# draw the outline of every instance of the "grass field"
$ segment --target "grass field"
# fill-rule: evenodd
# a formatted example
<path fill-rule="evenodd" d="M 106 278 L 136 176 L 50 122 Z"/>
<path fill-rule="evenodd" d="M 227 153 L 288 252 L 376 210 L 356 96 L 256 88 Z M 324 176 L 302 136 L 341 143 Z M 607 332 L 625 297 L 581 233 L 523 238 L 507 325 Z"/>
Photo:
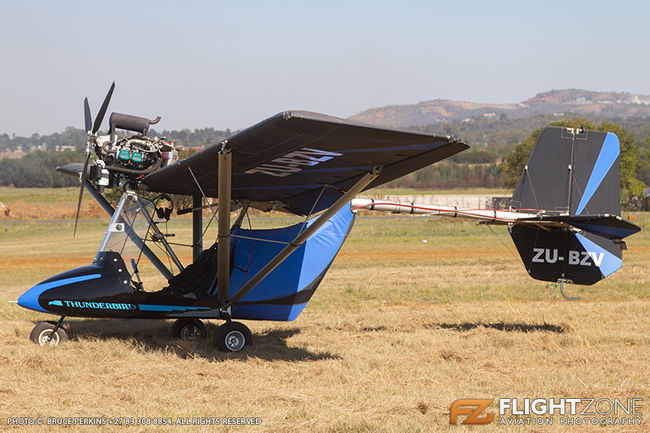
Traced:
<path fill-rule="evenodd" d="M 23 291 L 54 273 L 89 263 L 100 241 L 107 219 L 82 220 L 75 241 L 72 237 L 72 222 L 0 222 L 0 430 L 22 430 L 5 425 L 7 417 L 172 417 L 261 417 L 260 426 L 125 426 L 85 427 L 77 431 L 128 431 L 411 432 L 648 431 L 645 427 L 523 426 L 491 425 L 471 427 L 449 425 L 449 406 L 460 398 L 642 398 L 644 412 L 648 412 L 650 366 L 650 235 L 646 230 L 630 238 L 621 271 L 591 287 L 567 287 L 568 295 L 583 297 L 575 303 L 562 300 L 558 286 L 529 279 L 504 228 L 493 229 L 470 222 L 406 216 L 381 217 L 361 215 L 328 275 L 301 316 L 291 323 L 247 322 L 254 333 L 255 345 L 236 355 L 217 352 L 210 341 L 186 343 L 168 338 L 171 322 L 69 319 L 65 322 L 74 339 L 57 348 L 42 348 L 28 341 L 33 322 L 53 317 L 25 310 L 12 303 Z M 179 241 L 190 236 L 189 220 L 182 220 L 170 227 Z M 256 217 L 253 226 L 269 226 L 284 221 L 276 217 Z M 26 431 L 71 431 L 70 427 L 33 426 Z M 634 222 L 650 228 L 650 214 L 633 214 Z M 208 327 L 213 332 L 220 323 L 211 322 Z M 144 284 L 156 285 L 153 277 Z M 487 411 L 496 412 L 495 402 Z"/>
<path fill-rule="evenodd" d="M 0 221 L 51 219 L 74 219 L 76 210 L 79 188 L 22 188 L 0 187 L 0 200 L 8 209 L 7 214 L 0 213 Z M 97 218 L 102 217 L 106 214 L 99 205 L 86 193 L 80 211 L 81 218 Z"/>

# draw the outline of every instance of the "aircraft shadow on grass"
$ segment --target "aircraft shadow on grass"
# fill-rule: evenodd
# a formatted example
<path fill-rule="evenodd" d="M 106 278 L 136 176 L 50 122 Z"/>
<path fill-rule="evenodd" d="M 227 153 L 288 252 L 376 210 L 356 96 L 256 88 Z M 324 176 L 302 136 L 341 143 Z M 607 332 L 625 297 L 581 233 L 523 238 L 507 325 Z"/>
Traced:
<path fill-rule="evenodd" d="M 136 345 L 146 351 L 155 352 L 170 351 L 182 358 L 201 358 L 213 361 L 222 361 L 235 358 L 242 360 L 253 358 L 271 361 L 315 361 L 335 359 L 341 359 L 340 356 L 326 352 L 314 352 L 301 347 L 289 346 L 286 340 L 302 331 L 295 327 L 289 328 L 268 330 L 253 336 L 254 344 L 243 351 L 234 354 L 230 353 L 219 352 L 213 344 L 205 344 L 210 342 L 210 337 L 216 331 L 217 325 L 207 324 L 209 337 L 193 342 L 178 340 L 169 340 L 169 328 L 160 328 L 160 321 L 141 321 L 140 333 L 134 335 L 133 327 L 125 327 L 123 320 L 103 319 L 105 320 L 79 320 L 71 321 L 66 325 L 76 340 L 92 339 L 107 340 L 111 339 L 124 340 L 135 340 Z"/>
<path fill-rule="evenodd" d="M 448 329 L 459 332 L 468 331 L 477 328 L 487 328 L 510 332 L 520 332 L 524 333 L 535 332 L 549 332 L 561 334 L 566 332 L 565 328 L 561 326 L 546 323 L 542 324 L 511 323 L 497 322 L 490 323 L 480 322 L 464 322 L 462 323 L 433 323 L 426 326 L 429 328 L 437 328 Z"/>

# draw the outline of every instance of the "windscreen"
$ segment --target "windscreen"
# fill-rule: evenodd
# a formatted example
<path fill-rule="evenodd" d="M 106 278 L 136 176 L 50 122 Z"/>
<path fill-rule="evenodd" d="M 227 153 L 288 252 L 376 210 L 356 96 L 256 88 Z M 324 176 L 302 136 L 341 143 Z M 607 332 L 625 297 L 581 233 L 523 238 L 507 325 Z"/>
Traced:
<path fill-rule="evenodd" d="M 142 256 L 142 248 L 151 228 L 152 217 L 155 207 L 152 202 L 136 195 L 124 193 L 114 213 L 97 254 L 108 251 L 120 254 L 130 275 L 134 275 L 134 263 L 137 264 Z"/>

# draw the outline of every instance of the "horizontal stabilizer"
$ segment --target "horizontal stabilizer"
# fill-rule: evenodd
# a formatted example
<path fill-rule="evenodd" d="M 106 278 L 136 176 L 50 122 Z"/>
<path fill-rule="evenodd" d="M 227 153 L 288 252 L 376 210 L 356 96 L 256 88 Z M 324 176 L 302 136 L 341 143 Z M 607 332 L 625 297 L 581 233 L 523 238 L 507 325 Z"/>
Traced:
<path fill-rule="evenodd" d="M 609 239 L 623 239 L 640 231 L 640 227 L 615 215 L 598 215 L 570 216 L 541 216 L 536 218 L 516 220 L 516 224 L 535 225 L 541 227 L 547 226 L 566 227 L 571 226 L 581 231 L 587 232 Z"/>

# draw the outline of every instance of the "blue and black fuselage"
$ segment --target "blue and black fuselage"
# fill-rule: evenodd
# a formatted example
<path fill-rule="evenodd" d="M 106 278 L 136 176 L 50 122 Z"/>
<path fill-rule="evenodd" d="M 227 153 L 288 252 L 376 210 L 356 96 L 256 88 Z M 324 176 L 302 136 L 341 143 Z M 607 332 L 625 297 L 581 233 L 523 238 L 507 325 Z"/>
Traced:
<path fill-rule="evenodd" d="M 141 221 L 143 212 L 150 212 L 153 208 L 142 197 L 132 198 L 127 196 L 125 205 L 118 208 L 112 219 L 101 246 L 91 265 L 73 269 L 51 277 L 31 288 L 18 299 L 19 305 L 37 311 L 63 316 L 110 318 L 223 318 L 223 310 L 218 303 L 216 278 L 204 278 L 200 287 L 191 287 L 184 290 L 163 290 L 151 293 L 140 289 L 134 275 L 137 269 L 130 265 L 132 257 L 140 257 L 139 250 L 147 243 L 146 230 L 138 230 L 137 226 Z M 229 308 L 229 317 L 238 319 L 288 321 L 295 319 L 305 307 L 326 273 L 350 231 L 355 220 L 349 204 L 340 210 L 248 293 Z M 250 230 L 234 227 L 231 234 L 230 296 L 234 294 L 273 257 L 303 230 L 313 223 L 313 219 L 307 222 L 283 228 L 266 230 Z"/>

